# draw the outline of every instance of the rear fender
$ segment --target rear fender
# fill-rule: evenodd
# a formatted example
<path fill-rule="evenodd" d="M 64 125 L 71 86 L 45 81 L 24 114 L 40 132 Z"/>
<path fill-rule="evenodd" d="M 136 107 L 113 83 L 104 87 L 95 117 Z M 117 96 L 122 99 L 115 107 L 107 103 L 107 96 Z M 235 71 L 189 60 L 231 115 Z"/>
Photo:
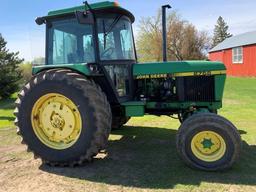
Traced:
<path fill-rule="evenodd" d="M 70 69 L 84 75 L 89 76 L 93 75 L 89 67 L 88 68 L 88 64 L 84 63 L 82 64 L 71 64 L 55 65 L 45 65 L 37 66 L 33 66 L 32 70 L 32 74 L 35 75 L 41 72 L 46 70 L 59 68 L 62 69 Z"/>
<path fill-rule="evenodd" d="M 35 75 L 43 71 L 53 69 L 69 69 L 82 75 L 83 75 L 88 78 L 93 80 L 94 82 L 100 86 L 102 90 L 106 95 L 110 104 L 113 105 L 118 105 L 120 104 L 114 89 L 111 86 L 106 77 L 102 74 L 96 73 L 92 71 L 88 65 L 89 64 L 83 63 L 85 64 L 72 64 L 54 65 L 50 65 L 34 66 L 32 69 L 32 74 Z"/>

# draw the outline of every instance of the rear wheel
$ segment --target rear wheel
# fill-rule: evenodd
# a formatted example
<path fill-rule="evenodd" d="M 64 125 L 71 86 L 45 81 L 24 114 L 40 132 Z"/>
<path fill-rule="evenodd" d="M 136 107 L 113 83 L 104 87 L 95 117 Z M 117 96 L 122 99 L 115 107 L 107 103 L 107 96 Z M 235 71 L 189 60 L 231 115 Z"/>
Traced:
<path fill-rule="evenodd" d="M 110 107 L 105 95 L 95 83 L 87 79 L 81 75 L 68 70 L 48 70 L 37 75 L 26 85 L 20 93 L 16 103 L 17 107 L 15 111 L 16 119 L 15 123 L 23 139 L 23 143 L 27 144 L 29 150 L 33 152 L 35 156 L 39 156 L 45 162 L 52 165 L 68 166 L 72 166 L 77 164 L 81 164 L 86 161 L 90 161 L 98 152 L 106 146 L 111 126 L 111 112 Z"/>
<path fill-rule="evenodd" d="M 241 139 L 239 134 L 237 130 L 233 124 L 224 118 L 215 114 L 207 113 L 193 115 L 186 120 L 181 126 L 178 131 L 176 145 L 177 143 L 177 149 L 181 157 L 187 165 L 196 168 L 203 170 L 209 171 L 213 171 L 226 169 L 231 167 L 238 158 L 240 153 Z"/>

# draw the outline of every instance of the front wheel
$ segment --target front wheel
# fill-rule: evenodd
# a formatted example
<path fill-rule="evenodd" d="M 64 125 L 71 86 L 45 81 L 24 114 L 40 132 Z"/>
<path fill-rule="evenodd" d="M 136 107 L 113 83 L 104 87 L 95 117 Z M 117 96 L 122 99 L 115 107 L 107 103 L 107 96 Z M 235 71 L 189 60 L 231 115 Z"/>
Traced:
<path fill-rule="evenodd" d="M 176 143 L 177 149 L 179 154 L 186 164 L 193 168 L 209 171 L 223 170 L 231 167 L 239 157 L 241 143 L 241 139 L 239 134 L 237 130 L 233 124 L 226 119 L 218 115 L 211 113 L 204 113 L 200 114 L 193 115 L 186 120 L 180 127 L 178 131 Z"/>

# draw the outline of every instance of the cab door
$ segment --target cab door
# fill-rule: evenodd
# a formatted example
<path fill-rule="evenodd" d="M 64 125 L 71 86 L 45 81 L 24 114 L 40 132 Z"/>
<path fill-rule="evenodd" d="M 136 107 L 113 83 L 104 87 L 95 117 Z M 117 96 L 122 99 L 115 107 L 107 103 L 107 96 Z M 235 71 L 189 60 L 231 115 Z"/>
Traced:
<path fill-rule="evenodd" d="M 117 15 L 110 15 L 107 17 L 97 19 L 98 32 L 98 36 L 100 63 L 106 71 L 108 78 L 113 86 L 120 101 L 126 101 L 132 99 L 133 88 L 132 71 L 132 64 L 136 63 L 132 32 L 131 23 L 128 18 Z"/>

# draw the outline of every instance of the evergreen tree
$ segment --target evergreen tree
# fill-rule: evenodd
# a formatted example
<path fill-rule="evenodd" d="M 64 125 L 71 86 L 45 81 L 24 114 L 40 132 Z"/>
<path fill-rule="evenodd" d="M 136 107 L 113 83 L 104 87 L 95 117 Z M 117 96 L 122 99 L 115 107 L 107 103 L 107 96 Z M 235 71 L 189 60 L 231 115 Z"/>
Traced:
<path fill-rule="evenodd" d="M 7 42 L 4 39 L 0 33 L 0 99 L 4 98 L 8 98 L 12 93 L 16 92 L 19 88 L 19 81 L 22 77 L 18 64 L 20 64 L 23 60 L 18 58 L 18 51 L 17 53 L 9 52 L 9 51 L 6 47 Z"/>
<path fill-rule="evenodd" d="M 214 47 L 225 40 L 225 39 L 230 37 L 233 35 L 229 33 L 228 32 L 229 26 L 227 24 L 221 16 L 220 16 L 217 21 L 217 25 L 216 23 L 214 30 L 214 34 L 212 48 Z"/>

